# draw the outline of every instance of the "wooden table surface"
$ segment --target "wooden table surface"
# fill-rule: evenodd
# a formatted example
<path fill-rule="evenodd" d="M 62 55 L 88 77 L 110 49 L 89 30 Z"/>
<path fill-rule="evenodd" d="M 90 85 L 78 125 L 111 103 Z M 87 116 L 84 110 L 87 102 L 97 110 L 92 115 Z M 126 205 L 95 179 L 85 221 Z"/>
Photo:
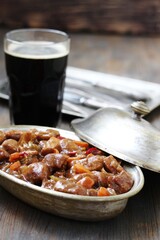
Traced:
<path fill-rule="evenodd" d="M 160 240 L 160 191 L 159 186 L 160 178 L 160 174 L 143 169 L 145 180 L 145 185 L 141 192 L 129 200 L 126 209 L 116 218 L 100 222 L 83 222 L 66 219 L 49 214 L 36 209 L 24 203 L 16 198 L 0 187 L 0 240 L 40 240 L 44 239 L 61 240 L 94 240 L 92 239 L 105 240 Z M 90 34 L 71 34 L 71 51 L 69 59 L 69 65 L 72 66 L 124 76 L 160 83 L 160 37 L 152 37 L 114 36 Z M 0 101 L 0 126 L 4 126 L 9 124 L 9 118 L 8 103 Z M 0 29 L 0 78 L 3 79 L 5 77 L 4 62 L 2 46 L 3 36 L 7 29 Z M 153 124 L 156 128 L 160 130 L 160 108 L 158 108 L 148 115 L 146 119 Z M 71 117 L 63 116 L 61 124 L 58 126 L 64 129 L 70 129 L 70 125 Z"/>

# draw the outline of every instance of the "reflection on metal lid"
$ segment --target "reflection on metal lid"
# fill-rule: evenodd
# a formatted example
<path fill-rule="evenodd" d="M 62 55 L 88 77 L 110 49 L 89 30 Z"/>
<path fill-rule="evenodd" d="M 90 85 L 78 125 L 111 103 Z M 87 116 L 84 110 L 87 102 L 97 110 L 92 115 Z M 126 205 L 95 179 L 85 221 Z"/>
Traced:
<path fill-rule="evenodd" d="M 130 112 L 130 113 L 117 108 L 104 108 L 97 111 L 86 119 L 76 119 L 71 122 L 71 124 L 74 130 L 80 138 L 101 149 L 106 152 L 126 161 L 139 166 L 156 172 L 160 172 L 160 132 L 156 129 L 148 122 L 141 118 L 135 111 L 134 114 Z M 137 115 L 136 119 L 135 117 L 136 113 Z"/>

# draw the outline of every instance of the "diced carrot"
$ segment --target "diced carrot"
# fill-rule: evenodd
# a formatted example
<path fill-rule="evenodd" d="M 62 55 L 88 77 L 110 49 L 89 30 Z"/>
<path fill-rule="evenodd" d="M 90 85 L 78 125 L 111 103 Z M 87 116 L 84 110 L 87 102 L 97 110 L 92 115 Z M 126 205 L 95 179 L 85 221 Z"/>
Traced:
<path fill-rule="evenodd" d="M 18 160 L 19 159 L 21 159 L 28 155 L 26 152 L 14 152 L 16 153 L 12 153 L 9 158 L 9 159 L 10 162 L 14 162 Z"/>
<path fill-rule="evenodd" d="M 18 161 L 14 162 L 11 166 L 10 164 L 10 169 L 14 171 L 15 169 L 15 171 L 18 170 L 21 165 L 20 161 Z"/>
<path fill-rule="evenodd" d="M 76 183 L 80 184 L 84 187 L 88 189 L 92 188 L 94 184 L 94 180 L 91 178 L 86 176 L 86 177 L 83 178 Z"/>
<path fill-rule="evenodd" d="M 83 166 L 83 165 L 76 163 L 73 167 L 75 171 L 77 174 L 84 173 L 91 173 L 88 169 Z"/>
<path fill-rule="evenodd" d="M 98 189 L 97 196 L 111 196 L 111 194 L 108 190 L 108 189 L 104 187 L 101 187 Z"/>
<path fill-rule="evenodd" d="M 81 147 L 86 148 L 88 148 L 89 144 L 87 142 L 74 140 L 74 143 Z"/>

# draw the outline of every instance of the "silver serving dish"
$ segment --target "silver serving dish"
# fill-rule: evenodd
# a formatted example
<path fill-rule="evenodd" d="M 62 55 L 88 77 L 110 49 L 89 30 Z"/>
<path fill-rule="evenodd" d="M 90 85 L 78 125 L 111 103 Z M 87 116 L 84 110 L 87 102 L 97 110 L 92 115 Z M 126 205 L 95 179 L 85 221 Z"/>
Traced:
<path fill-rule="evenodd" d="M 132 176 L 134 180 L 134 184 L 130 191 L 126 193 L 118 195 L 105 197 L 81 196 L 58 192 L 42 188 L 26 182 L 4 172 L 0 169 L 0 185 L 12 194 L 21 200 L 41 210 L 60 216 L 68 218 L 77 220 L 90 221 L 98 221 L 108 219 L 116 216 L 122 212 L 126 206 L 128 199 L 133 196 L 137 194 L 142 188 L 144 184 L 144 177 L 142 172 L 140 168 L 131 164 L 126 164 L 124 167 Z M 36 128 L 40 130 L 44 130 L 48 129 L 47 127 L 31 126 L 14 126 L 0 130 L 17 129 L 26 130 L 32 128 Z M 73 132 L 57 129 L 63 137 L 67 137 L 73 139 L 79 139 Z"/>
<path fill-rule="evenodd" d="M 129 112 L 116 108 L 103 108 L 97 111 L 93 114 L 87 118 L 83 119 L 76 119 L 71 122 L 72 126 L 77 135 L 82 139 L 99 148 L 102 150 L 133 164 L 156 172 L 160 172 L 160 132 L 152 126 L 149 122 L 145 121 L 142 117 L 150 111 L 144 102 L 139 101 L 135 102 L 131 105 L 133 112 L 129 111 Z"/>

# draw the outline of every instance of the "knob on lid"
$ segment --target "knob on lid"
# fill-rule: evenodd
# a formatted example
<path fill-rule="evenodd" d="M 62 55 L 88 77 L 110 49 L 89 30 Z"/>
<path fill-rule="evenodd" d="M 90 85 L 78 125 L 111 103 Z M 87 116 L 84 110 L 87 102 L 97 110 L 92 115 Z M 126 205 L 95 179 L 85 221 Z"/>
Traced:
<path fill-rule="evenodd" d="M 76 119 L 71 122 L 72 127 L 79 137 L 84 140 L 106 152 L 126 161 L 139 166 L 156 172 L 160 172 L 160 132 L 152 126 L 149 122 L 146 121 L 141 117 L 150 112 L 145 103 L 141 102 L 136 102 L 131 105 L 132 113 L 116 108 L 103 108 L 98 110 L 93 114 L 87 118 L 83 119 Z"/>

